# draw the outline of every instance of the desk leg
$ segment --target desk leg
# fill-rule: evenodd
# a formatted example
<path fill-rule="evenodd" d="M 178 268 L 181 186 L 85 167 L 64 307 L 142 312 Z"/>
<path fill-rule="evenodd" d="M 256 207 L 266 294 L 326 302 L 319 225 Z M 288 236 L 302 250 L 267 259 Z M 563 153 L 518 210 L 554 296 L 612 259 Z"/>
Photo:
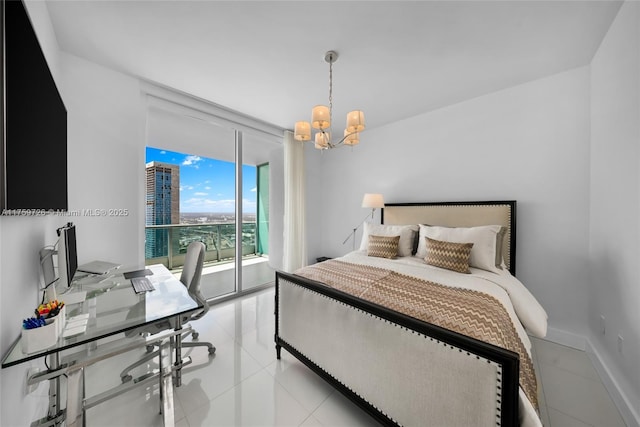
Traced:
<path fill-rule="evenodd" d="M 159 351 L 159 367 L 160 371 L 159 375 L 160 381 L 160 410 L 163 417 L 163 425 L 166 427 L 173 427 L 175 424 L 174 414 L 175 416 L 173 388 L 173 379 L 171 367 L 171 354 L 172 346 L 164 343 L 161 343 Z M 164 352 L 167 347 L 168 351 Z"/>
<path fill-rule="evenodd" d="M 64 424 L 66 415 L 66 411 L 61 408 L 61 388 L 60 377 L 56 373 L 60 367 L 60 354 L 56 352 L 44 357 L 49 357 L 48 368 L 47 372 L 42 372 L 29 377 L 27 380 L 27 385 L 32 385 L 44 380 L 48 380 L 49 384 L 49 401 L 48 405 L 47 416 L 35 421 L 31 423 L 30 427 L 46 427 L 59 426 Z"/>
<path fill-rule="evenodd" d="M 55 419 L 58 415 L 61 410 L 60 399 L 60 377 L 55 377 L 49 381 L 49 405 L 47 419 Z M 59 368 L 59 355 L 57 352 L 51 354 L 49 360 L 49 369 L 53 371 Z"/>
<path fill-rule="evenodd" d="M 175 386 L 180 387 L 182 382 L 181 377 L 181 367 L 183 362 L 181 353 L 182 337 L 182 333 L 175 335 L 175 364 L 177 368 L 175 372 Z M 182 321 L 181 316 L 176 316 L 176 322 L 175 330 L 179 332 L 182 328 Z"/>
<path fill-rule="evenodd" d="M 72 370 L 67 373 L 67 397 L 66 420 L 66 427 L 84 427 L 84 411 L 83 407 L 84 391 L 84 383 L 83 385 L 84 371 L 85 370 L 82 368 Z"/>

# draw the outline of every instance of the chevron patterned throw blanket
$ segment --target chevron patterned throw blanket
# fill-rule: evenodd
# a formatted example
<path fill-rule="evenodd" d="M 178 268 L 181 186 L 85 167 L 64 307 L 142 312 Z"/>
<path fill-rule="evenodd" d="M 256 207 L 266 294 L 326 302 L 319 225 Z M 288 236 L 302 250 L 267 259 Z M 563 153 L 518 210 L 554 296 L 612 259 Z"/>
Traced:
<path fill-rule="evenodd" d="M 518 354 L 520 359 L 519 381 L 522 389 L 534 407 L 538 408 L 536 379 L 532 362 L 517 332 L 507 311 L 497 299 L 485 293 L 472 290 L 446 286 L 381 268 L 332 260 L 299 269 L 295 274 L 323 283 L 338 290 L 418 319 L 512 351 Z"/>

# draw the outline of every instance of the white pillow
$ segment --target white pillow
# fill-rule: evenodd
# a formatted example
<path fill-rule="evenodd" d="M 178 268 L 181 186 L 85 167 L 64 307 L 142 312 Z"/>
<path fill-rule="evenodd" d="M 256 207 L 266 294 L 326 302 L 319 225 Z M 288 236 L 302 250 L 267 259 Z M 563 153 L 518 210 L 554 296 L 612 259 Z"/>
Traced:
<path fill-rule="evenodd" d="M 398 247 L 398 256 L 411 256 L 413 252 L 413 246 L 415 235 L 419 228 L 417 225 L 378 225 L 365 222 L 363 232 L 360 248 L 360 250 L 367 250 L 368 246 L 369 235 L 386 236 L 400 236 Z"/>
<path fill-rule="evenodd" d="M 458 243 L 473 243 L 469 260 L 469 266 L 497 273 L 501 270 L 496 264 L 497 237 L 500 232 L 502 227 L 498 225 L 493 225 L 464 228 L 460 227 L 456 228 L 422 225 L 421 223 L 420 227 L 418 248 L 416 256 L 423 258 L 427 256 L 427 251 L 425 237 L 437 240 Z"/>

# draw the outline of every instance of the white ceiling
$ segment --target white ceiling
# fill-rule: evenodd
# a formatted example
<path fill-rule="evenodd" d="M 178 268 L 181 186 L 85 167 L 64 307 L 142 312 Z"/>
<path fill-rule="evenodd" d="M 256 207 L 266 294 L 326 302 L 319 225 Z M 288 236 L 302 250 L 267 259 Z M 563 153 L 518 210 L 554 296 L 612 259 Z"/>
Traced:
<path fill-rule="evenodd" d="M 328 102 L 328 64 L 323 60 L 326 50 L 336 50 L 340 56 L 334 67 L 334 117 L 341 128 L 347 110 L 364 109 L 368 127 L 375 127 L 589 63 L 621 5 L 615 1 L 187 1 L 143 1 L 49 0 L 47 4 L 60 49 L 106 66 L 183 91 L 290 130 L 296 120 L 309 120 L 311 107 Z"/>

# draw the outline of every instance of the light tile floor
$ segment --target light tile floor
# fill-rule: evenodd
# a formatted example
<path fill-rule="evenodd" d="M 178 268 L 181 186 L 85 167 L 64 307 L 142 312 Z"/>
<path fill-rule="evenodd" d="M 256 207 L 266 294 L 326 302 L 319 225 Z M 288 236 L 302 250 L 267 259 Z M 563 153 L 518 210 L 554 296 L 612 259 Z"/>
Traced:
<path fill-rule="evenodd" d="M 585 352 L 539 339 L 532 338 L 534 349 L 534 363 L 539 380 L 539 392 L 541 404 L 541 418 L 545 426 L 558 427 L 624 427 L 625 423 Z"/>
<path fill-rule="evenodd" d="M 281 360 L 276 360 L 274 345 L 274 290 L 270 288 L 233 301 L 214 306 L 204 318 L 191 324 L 200 332 L 200 339 L 212 342 L 218 348 L 215 357 L 208 358 L 203 348 L 187 349 L 197 367 L 185 367 L 182 386 L 176 389 L 175 410 L 176 425 L 180 427 L 215 426 L 368 426 L 376 424 L 371 418 L 285 351 Z M 544 426 L 557 427 L 623 427 L 624 423 L 585 353 L 542 340 L 534 339 L 534 362 L 540 381 L 541 418 Z M 161 426 L 157 387 L 142 387 L 117 397 L 89 410 L 87 416 L 87 426 Z M 117 384 L 119 368 L 141 354 L 131 353 L 99 363 L 89 368 L 86 373 L 87 395 L 92 394 Z"/>

